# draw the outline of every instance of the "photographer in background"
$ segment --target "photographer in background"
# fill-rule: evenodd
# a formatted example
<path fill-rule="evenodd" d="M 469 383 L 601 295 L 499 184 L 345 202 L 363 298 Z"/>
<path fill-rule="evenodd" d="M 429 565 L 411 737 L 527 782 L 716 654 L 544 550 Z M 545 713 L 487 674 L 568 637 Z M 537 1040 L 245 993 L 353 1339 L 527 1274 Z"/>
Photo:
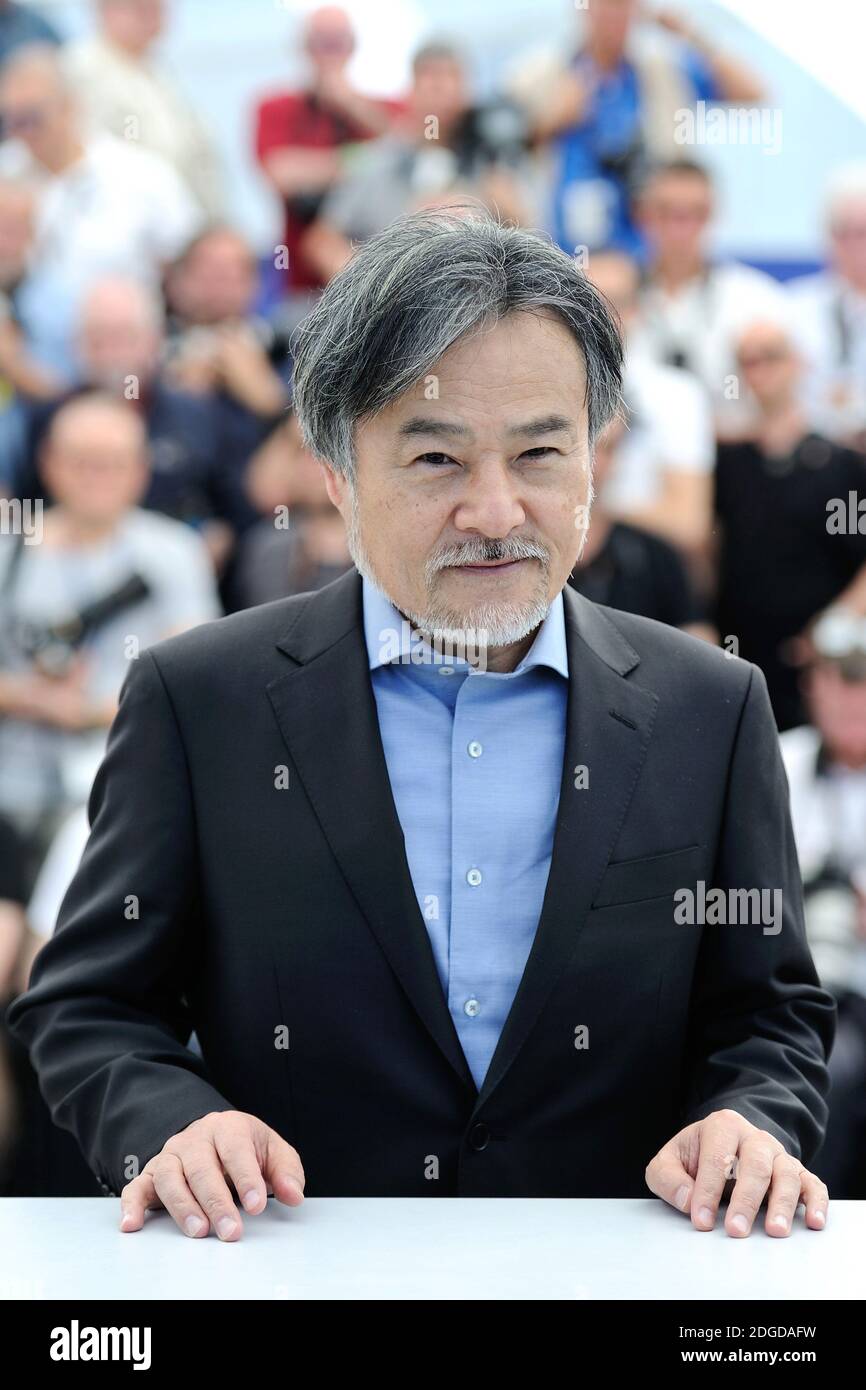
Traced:
<path fill-rule="evenodd" d="M 625 422 L 619 418 L 611 423 L 597 441 L 594 452 L 593 483 L 598 495 L 593 503 L 590 526 L 583 549 L 568 581 L 572 587 L 594 602 L 687 629 L 697 622 L 697 606 L 685 564 L 675 548 L 660 536 L 611 516 L 605 505 L 605 484 L 616 463 L 616 456 L 625 435 Z"/>
<path fill-rule="evenodd" d="M 254 314 L 258 288 L 258 270 L 254 253 L 243 236 L 228 226 L 213 225 L 198 235 L 165 273 L 165 290 L 168 309 L 167 335 L 163 359 L 166 381 L 191 394 L 217 397 L 244 458 L 260 444 L 287 407 L 290 354 L 288 335 L 280 326 Z"/>
<path fill-rule="evenodd" d="M 310 71 L 308 84 L 302 91 L 281 93 L 262 100 L 256 114 L 256 157 L 267 179 L 285 207 L 284 241 L 287 249 L 286 286 L 288 294 L 307 293 L 322 286 L 321 276 L 305 256 L 301 243 L 305 232 L 317 215 L 323 200 L 341 176 L 343 149 L 383 133 L 390 123 L 395 104 L 369 98 L 356 91 L 345 73 L 355 48 L 355 35 L 346 12 L 333 5 L 315 10 L 307 20 L 300 43 Z"/>
<path fill-rule="evenodd" d="M 792 327 L 808 368 L 803 381 L 804 402 L 812 424 L 828 437 L 862 451 L 866 448 L 866 163 L 860 162 L 837 169 L 830 181 L 826 206 L 827 264 L 823 270 L 788 283 Z"/>
<path fill-rule="evenodd" d="M 447 42 L 428 42 L 414 54 L 412 66 L 412 84 L 405 113 L 396 121 L 393 131 L 359 151 L 343 180 L 326 199 L 317 218 L 303 238 L 303 252 L 326 283 L 350 260 L 354 245 L 365 241 L 404 215 L 425 208 L 477 200 L 510 222 L 534 222 L 531 207 L 534 177 L 528 165 L 526 120 L 519 106 L 505 98 L 481 105 L 473 102 L 465 60 L 457 47 Z"/>
<path fill-rule="evenodd" d="M 792 819 L 805 895 L 806 930 L 821 983 L 835 995 L 838 1007 L 837 1034 L 829 1062 L 831 1081 L 829 1126 L 816 1168 L 840 1198 L 866 1198 L 866 1169 L 862 1158 L 866 1144 L 866 620 L 837 610 L 828 612 L 816 625 L 812 635 L 814 657 L 803 676 L 804 697 L 809 723 L 782 734 L 781 746 L 789 784 Z"/>
<path fill-rule="evenodd" d="M 56 503 L 44 515 L 42 545 L 29 546 L 17 535 L 0 535 L 0 807 L 26 841 L 27 892 L 59 818 L 86 799 L 130 661 L 155 640 L 219 615 L 211 568 L 202 542 L 187 526 L 137 507 L 147 485 L 149 465 L 143 422 L 131 407 L 105 394 L 92 393 L 73 399 L 56 412 L 43 442 L 41 466 Z"/>
<path fill-rule="evenodd" d="M 17 295 L 26 275 L 34 230 L 35 197 L 33 189 L 25 183 L 0 177 L 0 488 L 10 483 L 15 459 L 19 456 L 26 436 L 26 401 L 50 398 L 62 389 L 59 379 L 39 363 L 32 353 L 19 318 Z"/>
<path fill-rule="evenodd" d="M 554 165 L 553 219 L 556 238 L 565 251 L 584 244 L 592 250 L 612 247 L 640 255 L 643 248 L 640 228 L 634 224 L 632 201 L 650 166 L 673 158 L 681 147 L 676 143 L 677 117 L 698 101 L 754 104 L 762 99 L 761 85 L 740 61 L 720 52 L 678 13 L 648 11 L 635 0 L 596 0 L 581 6 L 580 46 L 564 60 L 529 59 L 512 88 L 524 97 L 536 142 L 549 141 Z"/>
<path fill-rule="evenodd" d="M 738 640 L 738 655 L 760 667 L 766 679 L 779 731 L 802 724 L 804 714 L 796 665 L 808 647 L 810 628 L 831 604 L 861 615 L 866 613 L 866 533 L 861 529 L 833 522 L 834 510 L 866 485 L 866 464 L 861 456 L 824 438 L 811 429 L 799 395 L 804 364 L 789 333 L 774 323 L 754 322 L 736 342 L 737 370 L 755 405 L 756 423 L 749 439 L 719 445 L 715 478 L 715 508 L 717 520 L 717 593 L 714 621 L 723 640 L 732 635 Z"/>
<path fill-rule="evenodd" d="M 655 169 L 642 187 L 636 210 L 647 244 L 647 262 L 632 346 L 659 364 L 689 371 L 699 380 L 710 402 L 719 438 L 744 437 L 754 420 L 747 400 L 740 397 L 735 356 L 736 340 L 749 324 L 759 319 L 783 323 L 786 319 L 786 302 L 780 285 L 760 270 L 735 261 L 715 260 L 710 247 L 716 211 L 716 194 L 710 173 L 700 165 L 682 157 Z"/>
<path fill-rule="evenodd" d="M 69 43 L 64 60 L 70 82 L 91 127 L 136 142 L 171 164 L 207 216 L 219 217 L 223 206 L 222 174 L 216 151 L 203 122 L 189 104 L 178 81 L 157 53 L 166 28 L 167 6 L 164 0 L 95 0 L 96 33 Z"/>
<path fill-rule="evenodd" d="M 304 445 L 296 415 L 292 412 L 278 425 L 251 461 L 248 476 L 248 492 L 264 519 L 245 533 L 239 546 L 231 593 L 235 607 L 244 608 L 324 587 L 345 572 L 352 564 L 342 517 L 327 495 L 323 466 Z"/>
<path fill-rule="evenodd" d="M 147 431 L 150 461 L 149 485 L 140 505 L 195 527 L 205 542 L 216 571 L 221 574 L 231 554 L 236 535 L 258 518 L 244 491 L 243 476 L 251 446 L 217 395 L 179 389 L 167 380 L 163 365 L 164 329 L 162 304 L 153 292 L 133 280 L 107 278 L 93 285 L 84 300 L 77 334 L 78 390 L 96 389 L 114 395 L 119 402 L 140 415 Z M 12 495 L 53 501 L 50 485 L 39 466 L 41 440 L 57 408 L 70 396 L 66 395 L 30 408 L 25 441 L 17 467 L 12 471 Z"/>

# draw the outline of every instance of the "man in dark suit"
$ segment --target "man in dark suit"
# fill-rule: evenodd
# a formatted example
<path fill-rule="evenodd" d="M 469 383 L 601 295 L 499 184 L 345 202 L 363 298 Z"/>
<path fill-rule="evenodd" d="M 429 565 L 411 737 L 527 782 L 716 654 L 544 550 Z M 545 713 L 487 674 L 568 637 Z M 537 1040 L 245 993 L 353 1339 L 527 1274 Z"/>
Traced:
<path fill-rule="evenodd" d="M 648 1188 L 709 1231 L 726 1196 L 728 1234 L 747 1235 L 764 1201 L 767 1232 L 788 1235 L 800 1200 L 813 1230 L 826 1222 L 827 1187 L 805 1167 L 823 1138 L 834 1002 L 819 986 L 807 947 L 782 767 L 764 680 L 758 670 L 672 628 L 592 604 L 566 586 L 589 522 L 592 443 L 618 406 L 622 347 L 604 302 L 571 260 L 540 237 L 478 218 L 438 212 L 410 216 L 366 244 L 320 299 L 298 340 L 294 406 L 346 524 L 356 568 L 322 590 L 244 612 L 149 648 L 133 665 L 91 801 L 91 841 L 11 1024 L 28 1048 L 56 1122 L 75 1134 L 107 1193 L 121 1193 L 124 1230 L 140 1229 L 147 1207 L 164 1206 L 187 1234 L 238 1238 L 242 1211 L 321 1195 L 638 1196 Z"/>

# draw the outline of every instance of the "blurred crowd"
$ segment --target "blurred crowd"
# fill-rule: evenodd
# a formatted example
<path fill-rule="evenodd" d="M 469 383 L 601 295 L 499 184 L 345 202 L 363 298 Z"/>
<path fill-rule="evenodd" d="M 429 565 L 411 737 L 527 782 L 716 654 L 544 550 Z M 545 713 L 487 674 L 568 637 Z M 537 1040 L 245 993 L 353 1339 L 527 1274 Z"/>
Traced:
<path fill-rule="evenodd" d="M 0 1004 L 22 989 L 75 868 L 87 833 L 86 801 L 128 665 L 149 643 L 224 613 L 323 586 L 350 566 L 343 526 L 292 415 L 292 333 L 317 296 L 363 241 L 409 211 L 440 206 L 479 207 L 547 233 L 583 266 L 619 314 L 626 342 L 625 411 L 598 445 L 592 530 L 570 582 L 591 599 L 688 629 L 764 670 L 780 732 L 816 968 L 840 1001 L 829 1134 L 816 1168 L 837 1196 L 866 1197 L 866 167 L 829 167 L 827 189 L 806 191 L 823 205 L 824 239 L 812 274 L 786 281 L 711 253 L 720 196 L 698 146 L 677 140 L 677 116 L 699 103 L 760 109 L 773 101 L 760 76 L 677 16 L 639 12 L 635 0 L 594 0 L 579 12 L 572 46 L 555 56 L 525 58 L 481 101 L 460 39 L 433 37 L 414 52 L 408 88 L 397 101 L 356 89 L 349 75 L 356 40 L 348 15 L 333 5 L 310 12 L 294 32 L 307 76 L 301 86 L 262 95 L 249 114 L 249 149 L 280 213 L 269 247 L 252 246 L 231 220 L 219 150 L 156 50 L 173 14 L 167 0 L 95 0 L 89 37 L 67 42 L 31 5 L 0 3 Z M 0 1034 L 0 1192 L 99 1193 L 72 1142 L 50 1125 L 26 1060 Z"/>

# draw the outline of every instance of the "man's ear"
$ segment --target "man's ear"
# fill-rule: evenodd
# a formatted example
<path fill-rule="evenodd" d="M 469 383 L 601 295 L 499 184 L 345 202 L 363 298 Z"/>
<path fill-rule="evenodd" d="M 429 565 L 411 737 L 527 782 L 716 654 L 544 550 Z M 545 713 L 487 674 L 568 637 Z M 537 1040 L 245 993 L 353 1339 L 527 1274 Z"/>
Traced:
<path fill-rule="evenodd" d="M 346 477 L 333 468 L 327 461 L 321 460 L 322 464 L 325 484 L 329 500 L 337 509 L 342 511 L 342 506 L 345 499 L 348 483 Z"/>

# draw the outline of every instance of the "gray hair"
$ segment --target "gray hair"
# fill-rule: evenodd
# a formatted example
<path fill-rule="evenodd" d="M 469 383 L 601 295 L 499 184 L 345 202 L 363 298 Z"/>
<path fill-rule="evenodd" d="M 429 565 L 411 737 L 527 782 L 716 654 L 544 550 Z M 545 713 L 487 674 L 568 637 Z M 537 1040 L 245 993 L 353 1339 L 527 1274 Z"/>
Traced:
<path fill-rule="evenodd" d="M 511 312 L 553 313 L 570 330 L 585 359 L 589 444 L 621 408 L 623 347 L 612 309 L 571 258 L 543 235 L 503 224 L 486 214 L 466 216 L 459 212 L 434 210 L 403 217 L 365 243 L 330 284 L 295 332 L 293 403 L 307 448 L 353 482 L 355 474 L 354 433 L 358 420 L 376 414 L 422 380 L 448 349 L 470 332 L 489 327 Z"/>

